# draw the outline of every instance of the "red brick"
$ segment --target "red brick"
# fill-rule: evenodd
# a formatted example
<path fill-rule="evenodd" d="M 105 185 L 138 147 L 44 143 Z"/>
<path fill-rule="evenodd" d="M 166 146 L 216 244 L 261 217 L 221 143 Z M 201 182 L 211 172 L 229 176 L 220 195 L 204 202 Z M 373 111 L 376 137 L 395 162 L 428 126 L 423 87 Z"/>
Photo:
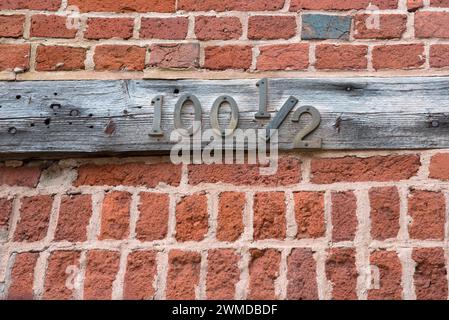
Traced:
<path fill-rule="evenodd" d="M 132 163 L 117 165 L 113 164 L 103 165 L 99 165 L 89 164 L 81 166 L 78 171 L 78 177 L 74 184 L 77 186 L 87 185 L 94 186 L 117 186 L 121 185 L 128 186 L 143 186 L 153 188 L 162 183 L 173 186 L 178 186 L 181 178 L 181 166 L 168 163 L 154 164 Z"/>
<path fill-rule="evenodd" d="M 354 249 L 346 248 L 334 248 L 329 251 L 329 255 L 326 262 L 326 272 L 327 278 L 332 284 L 332 298 L 335 300 L 357 300 L 357 295 L 356 290 L 358 274 L 355 263 L 355 253 Z"/>
<path fill-rule="evenodd" d="M 298 192 L 294 193 L 295 215 L 296 221 L 298 228 L 297 239 L 319 238 L 325 235 L 324 203 L 324 193 L 320 192 Z"/>
<path fill-rule="evenodd" d="M 147 193 L 141 193 L 140 196 L 139 210 L 140 214 L 136 227 L 136 237 L 141 241 L 149 241 L 162 240 L 167 236 L 169 208 L 169 197 L 167 194 Z"/>
<path fill-rule="evenodd" d="M 368 299 L 373 300 L 400 300 L 402 297 L 402 266 L 400 261 L 396 252 L 379 250 L 372 253 L 370 259 L 372 273 L 371 274 L 373 282 L 379 287 L 368 290 Z M 373 267 L 377 268 L 380 274 L 376 274 Z M 380 276 L 377 279 L 376 276 Z"/>
<path fill-rule="evenodd" d="M 21 9 L 40 10 L 57 11 L 61 6 L 61 0 L 2 0 L 0 3 L 0 10 L 16 10 Z"/>
<path fill-rule="evenodd" d="M 303 70 L 309 67 L 309 44 L 288 44 L 286 45 L 269 45 L 260 47 L 260 53 L 257 59 L 257 69 L 262 71 L 281 70 Z"/>
<path fill-rule="evenodd" d="M 136 46 L 122 45 L 100 45 L 95 48 L 94 62 L 95 64 L 95 70 L 100 71 L 142 71 L 145 67 L 145 62 L 146 48 Z"/>
<path fill-rule="evenodd" d="M 434 68 L 438 68 L 449 67 L 449 45 L 441 44 L 434 44 L 436 45 L 431 45 L 430 50 L 430 66 Z"/>
<path fill-rule="evenodd" d="M 176 0 L 123 0 L 119 1 L 111 0 L 69 0 L 68 3 L 69 5 L 76 6 L 83 12 L 143 12 L 141 13 L 154 12 L 169 13 L 175 11 L 175 6 Z"/>
<path fill-rule="evenodd" d="M 365 158 L 350 157 L 314 159 L 311 164 L 312 178 L 312 183 L 325 184 L 343 182 L 352 182 L 375 181 L 381 182 L 407 180 L 416 175 L 421 165 L 419 155 L 390 155 L 388 156 L 376 156 Z"/>
<path fill-rule="evenodd" d="M 249 283 L 249 288 L 248 299 L 255 300 L 274 300 L 278 298 L 275 291 L 275 283 L 279 276 L 279 272 L 281 256 L 280 252 L 274 249 L 264 249 L 266 250 L 250 249 L 249 276 L 250 276 Z"/>
<path fill-rule="evenodd" d="M 244 193 L 232 192 L 222 192 L 219 197 L 218 221 L 217 234 L 217 239 L 220 241 L 226 241 L 233 242 L 238 240 L 241 236 L 244 230 L 243 220 L 243 216 L 245 208 L 246 198 Z"/>
<path fill-rule="evenodd" d="M 407 7 L 408 11 L 412 12 L 417 10 L 421 8 L 423 8 L 424 5 L 423 0 L 407 0 Z"/>
<path fill-rule="evenodd" d="M 59 38 L 75 38 L 78 29 L 71 29 L 67 28 L 67 17 L 65 16 L 49 15 L 39 14 L 37 15 L 33 15 L 31 19 L 31 27 L 30 36 L 33 37 Z"/>
<path fill-rule="evenodd" d="M 197 194 L 183 197 L 176 205 L 176 238 L 179 242 L 194 241 L 200 241 L 204 239 L 208 231 L 208 209 L 207 198 L 205 194 Z"/>
<path fill-rule="evenodd" d="M 430 171 L 429 177 L 433 179 L 448 180 L 449 180 L 449 153 L 438 153 L 431 158 L 430 167 L 429 169 Z"/>
<path fill-rule="evenodd" d="M 264 40 L 277 39 L 289 39 L 295 36 L 297 27 L 296 20 L 296 16 L 250 16 L 248 23 L 248 39 L 259 40 L 266 39 Z"/>
<path fill-rule="evenodd" d="M 85 68 L 86 50 L 85 48 L 72 47 L 58 46 L 40 46 L 37 48 L 36 67 L 36 71 L 67 71 L 80 70 Z"/>
<path fill-rule="evenodd" d="M 54 240 L 59 241 L 82 242 L 87 241 L 87 231 L 92 213 L 92 200 L 91 195 L 76 195 L 72 196 L 62 196 L 59 212 L 58 222 Z"/>
<path fill-rule="evenodd" d="M 0 185 L 16 186 L 27 187 L 36 187 L 39 181 L 41 174 L 41 169 L 37 167 L 0 167 Z M 1 54 L 1 45 L 0 47 L 0 56 Z"/>
<path fill-rule="evenodd" d="M 447 273 L 445 262 L 444 250 L 441 248 L 425 248 L 421 249 L 413 249 L 412 259 L 416 262 L 416 267 L 414 277 L 414 282 L 416 293 L 417 300 L 447 300 L 448 296 Z"/>
<path fill-rule="evenodd" d="M 356 197 L 353 192 L 350 191 L 346 192 L 336 192 L 332 193 L 332 238 L 334 242 L 347 241 L 353 241 L 357 230 L 358 219 L 357 221 L 357 201 Z"/>
<path fill-rule="evenodd" d="M 12 71 L 17 68 L 24 71 L 29 69 L 30 45 L 28 44 L 0 44 L 0 71 Z M 3 171 L 1 168 L 0 172 Z M 1 180 L 1 174 L 0 177 Z"/>
<path fill-rule="evenodd" d="M 445 200 L 444 195 L 440 192 L 436 192 L 417 190 L 411 190 L 408 201 L 408 206 L 409 216 L 411 217 L 412 221 L 409 226 L 409 231 L 411 239 L 428 240 L 444 240 L 445 216 Z"/>
<path fill-rule="evenodd" d="M 186 44 L 159 44 L 151 46 L 150 62 L 150 66 L 161 68 L 196 68 L 199 66 L 200 48 L 198 44 L 194 43 L 188 43 Z"/>
<path fill-rule="evenodd" d="M 13 199 L 4 198 L 0 198 L 0 232 L 2 229 L 7 230 L 8 230 L 10 218 L 12 213 L 12 209 Z"/>
<path fill-rule="evenodd" d="M 112 287 L 118 271 L 119 267 L 120 253 L 112 251 L 100 250 L 94 250 L 87 253 L 87 264 L 84 285 L 84 299 L 91 300 L 108 300 L 112 298 Z"/>
<path fill-rule="evenodd" d="M 282 9 L 284 5 L 285 0 L 254 0 L 250 1 L 244 0 L 209 0 L 205 1 L 191 0 L 178 0 L 178 10 L 193 11 L 216 11 L 220 12 L 227 11 L 274 11 Z"/>
<path fill-rule="evenodd" d="M 430 6 L 433 7 L 438 7 L 445 8 L 449 7 L 449 1 L 447 0 L 430 0 Z"/>
<path fill-rule="evenodd" d="M 316 271 L 316 263 L 311 249 L 294 249 L 288 258 L 288 272 L 287 277 L 288 281 L 287 292 L 287 298 L 290 300 L 317 300 L 318 298 L 317 278 Z"/>
<path fill-rule="evenodd" d="M 77 280 L 80 264 L 79 266 L 80 253 L 75 251 L 53 251 L 50 256 L 48 262 L 47 273 L 45 279 L 43 298 L 47 300 L 69 300 L 74 299 L 74 291 L 78 285 Z"/>
<path fill-rule="evenodd" d="M 396 45 L 385 45 L 375 46 L 373 49 L 373 66 L 376 70 L 385 69 L 413 69 L 418 68 L 424 65 L 426 59 L 423 44 L 400 44 Z"/>
<path fill-rule="evenodd" d="M 415 36 L 418 38 L 449 38 L 449 32 L 447 26 L 449 23 L 449 12 L 416 12 L 415 15 Z"/>
<path fill-rule="evenodd" d="M 371 235 L 374 240 L 385 240 L 397 237 L 400 227 L 399 221 L 400 217 L 400 200 L 398 191 L 396 187 L 383 187 L 379 188 L 374 188 L 369 191 L 370 204 L 371 208 Z"/>
<path fill-rule="evenodd" d="M 20 217 L 15 232 L 14 241 L 25 242 L 33 242 L 42 240 L 46 237 L 48 228 L 53 201 L 53 197 L 49 195 L 39 195 L 41 196 L 25 197 L 21 199 Z"/>
<path fill-rule="evenodd" d="M 254 240 L 278 239 L 281 240 L 286 238 L 286 213 L 285 194 L 282 192 L 260 192 L 255 194 L 254 205 Z"/>
<path fill-rule="evenodd" d="M 98 18 L 94 17 L 87 19 L 87 29 L 84 35 L 85 39 L 108 39 L 112 38 L 127 39 L 131 38 L 133 35 L 134 23 L 134 19 L 130 18 Z"/>
<path fill-rule="evenodd" d="M 204 183 L 214 184 L 219 183 L 232 184 L 238 186 L 246 185 L 263 186 L 285 186 L 299 183 L 301 179 L 301 163 L 298 158 L 290 157 L 280 157 L 279 160 L 277 173 L 269 176 L 260 174 L 260 167 L 257 165 L 222 165 L 218 164 L 210 165 L 188 165 L 189 184 L 193 185 L 197 185 Z"/>
<path fill-rule="evenodd" d="M 127 192 L 114 191 L 105 195 L 103 202 L 102 210 L 101 227 L 99 238 L 101 240 L 121 240 L 126 239 L 129 235 L 130 206 L 131 204 L 131 194 Z"/>
<path fill-rule="evenodd" d="M 315 66 L 317 69 L 340 70 L 352 70 L 367 69 L 367 59 L 368 47 L 365 45 L 343 45 L 325 44 L 321 44 L 316 46 L 316 59 Z"/>
<path fill-rule="evenodd" d="M 23 29 L 25 20 L 25 16 L 21 15 L 0 15 L 0 37 L 8 37 L 17 38 L 22 37 L 23 33 Z"/>
<path fill-rule="evenodd" d="M 341 0 L 337 1 L 333 0 L 292 0 L 291 4 L 290 11 L 297 11 L 305 9 L 308 10 L 337 10 L 341 11 L 350 10 L 360 10 L 367 9 L 370 4 L 375 6 L 381 9 L 394 9 L 398 8 L 398 0 L 361 0 L 357 1 L 351 0 Z"/>
<path fill-rule="evenodd" d="M 407 15 L 397 14 L 385 14 L 379 15 L 380 22 L 379 29 L 375 28 L 367 28 L 367 22 L 370 17 L 370 14 L 359 14 L 355 16 L 354 27 L 355 29 L 354 34 L 354 38 L 359 39 L 390 39 L 401 38 L 403 34 L 406 30 L 407 19 Z"/>
<path fill-rule="evenodd" d="M 208 251 L 208 265 L 206 290 L 207 300 L 233 300 L 235 297 L 236 285 L 240 278 L 240 271 L 238 265 L 239 257 L 233 249 L 217 249 Z"/>
<path fill-rule="evenodd" d="M 214 70 L 237 69 L 250 69 L 252 62 L 252 48 L 249 46 L 245 46 L 230 45 L 226 46 L 211 46 L 205 48 L 205 59 L 204 68 Z"/>
<path fill-rule="evenodd" d="M 28 252 L 26 253 L 20 253 L 15 256 L 15 260 L 14 265 L 12 269 L 11 274 L 10 286 L 8 292 L 8 299 L 13 300 L 30 300 L 34 298 L 33 286 L 34 282 L 34 270 L 40 253 Z"/>
<path fill-rule="evenodd" d="M 127 266 L 124 283 L 124 291 L 123 295 L 125 300 L 149 300 L 154 298 L 155 293 L 155 289 L 153 284 L 157 274 L 157 270 L 156 251 L 136 251 L 128 254 Z"/>
<path fill-rule="evenodd" d="M 178 17 L 174 18 L 142 18 L 140 32 L 140 38 L 158 39 L 179 40 L 184 40 L 187 36 L 189 23 L 189 19 L 186 17 Z"/>
<path fill-rule="evenodd" d="M 194 300 L 196 297 L 195 290 L 199 283 L 201 256 L 199 253 L 193 252 L 186 252 L 179 250 L 172 250 L 169 254 L 169 266 L 167 279 L 166 298 L 169 300 Z"/>
<path fill-rule="evenodd" d="M 212 40 L 224 40 L 239 39 L 242 35 L 242 23 L 238 17 L 226 17 L 204 16 L 198 16 L 195 20 L 195 32 L 197 39 L 205 41 Z"/>

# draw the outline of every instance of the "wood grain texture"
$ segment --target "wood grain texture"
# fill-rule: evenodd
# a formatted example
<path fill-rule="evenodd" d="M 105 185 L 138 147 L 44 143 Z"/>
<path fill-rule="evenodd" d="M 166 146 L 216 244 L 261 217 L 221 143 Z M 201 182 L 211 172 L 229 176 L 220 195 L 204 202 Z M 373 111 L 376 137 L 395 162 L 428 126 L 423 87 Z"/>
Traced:
<path fill-rule="evenodd" d="M 259 95 L 255 80 L 119 80 L 115 81 L 48 81 L 0 82 L 0 155 L 43 156 L 77 154 L 168 153 L 173 144 L 168 137 L 173 129 L 173 110 L 178 99 L 185 94 L 195 94 L 202 104 L 203 116 L 203 129 L 210 128 L 209 113 L 216 98 L 222 95 L 231 95 L 236 101 L 240 111 L 239 128 L 265 128 L 271 119 L 256 120 L 254 116 L 258 109 Z M 414 78 L 344 78 L 322 79 L 270 79 L 268 87 L 268 107 L 273 117 L 291 95 L 299 99 L 295 109 L 305 105 L 315 106 L 322 115 L 321 126 L 308 139 L 319 137 L 323 139 L 323 149 L 330 150 L 355 149 L 420 149 L 449 147 L 449 77 L 418 77 Z M 281 127 L 279 137 L 280 149 L 292 150 L 294 137 L 307 123 L 307 116 L 298 123 L 292 122 L 293 109 Z M 150 136 L 154 110 L 151 100 L 158 95 L 164 96 L 161 126 L 165 133 L 162 137 Z M 220 122 L 224 127 L 230 114 L 226 108 L 221 108 Z M 192 116 L 191 108 L 186 107 L 183 117 L 187 127 Z"/>

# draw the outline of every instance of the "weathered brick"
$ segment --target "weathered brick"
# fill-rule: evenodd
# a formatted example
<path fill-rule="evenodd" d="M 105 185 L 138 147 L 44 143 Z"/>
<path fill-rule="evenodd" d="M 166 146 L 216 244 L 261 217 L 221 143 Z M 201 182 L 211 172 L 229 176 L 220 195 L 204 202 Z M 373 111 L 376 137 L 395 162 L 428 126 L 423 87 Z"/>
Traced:
<path fill-rule="evenodd" d="M 9 231 L 9 226 L 12 213 L 12 211 L 13 199 L 5 198 L 0 198 L 0 242 L 8 237 Z"/>
<path fill-rule="evenodd" d="M 0 37 L 8 37 L 17 38 L 22 37 L 23 33 L 25 19 L 25 15 L 0 15 Z"/>
<path fill-rule="evenodd" d="M 336 192 L 332 193 L 332 238 L 334 242 L 347 241 L 353 241 L 357 230 L 358 219 L 357 221 L 357 200 L 355 194 L 351 191 L 346 192 Z"/>
<path fill-rule="evenodd" d="M 325 44 L 317 45 L 315 54 L 316 58 L 315 66 L 317 69 L 338 70 L 355 70 L 366 69 L 368 64 L 367 58 L 368 48 L 366 45 L 343 45 Z"/>
<path fill-rule="evenodd" d="M 449 12 L 416 12 L 415 15 L 415 36 L 418 38 L 449 38 L 449 30 L 446 28 L 449 23 Z"/>
<path fill-rule="evenodd" d="M 157 270 L 156 251 L 134 251 L 128 255 L 127 266 L 125 275 L 123 296 L 125 300 L 148 300 L 153 299 L 155 294 L 154 281 L 157 274 Z"/>
<path fill-rule="evenodd" d="M 244 214 L 246 198 L 244 193 L 234 192 L 222 192 L 219 197 L 219 206 L 217 224 L 218 222 L 217 231 L 217 239 L 220 241 L 226 241 L 233 242 L 238 240 L 241 236 L 244 230 L 243 219 L 243 214 Z"/>
<path fill-rule="evenodd" d="M 425 49 L 423 44 L 400 44 L 396 45 L 385 45 L 375 46 L 373 49 L 373 66 L 376 70 L 385 69 L 415 69 L 423 66 L 425 62 L 426 58 L 424 50 Z"/>
<path fill-rule="evenodd" d="M 0 71 L 12 71 L 15 69 L 20 69 L 23 71 L 29 70 L 30 44 L 0 44 Z M 1 178 L 2 175 L 0 173 L 0 180 Z M 4 170 L 0 169 L 0 172 Z"/>
<path fill-rule="evenodd" d="M 181 178 L 181 166 L 168 163 L 154 164 L 132 163 L 117 165 L 112 164 L 104 165 L 99 165 L 89 164 L 81 166 L 78 171 L 78 177 L 74 184 L 77 186 L 87 185 L 94 186 L 101 186 L 105 185 L 112 186 L 117 186 L 121 185 L 128 186 L 144 186 L 153 188 L 162 183 L 173 186 L 178 186 Z"/>
<path fill-rule="evenodd" d="M 162 240 L 167 236 L 169 208 L 169 197 L 167 194 L 147 193 L 140 193 L 139 214 L 139 218 L 136 227 L 136 238 L 142 241 L 149 241 Z"/>
<path fill-rule="evenodd" d="M 385 240 L 397 237 L 400 227 L 399 221 L 400 217 L 400 202 L 399 193 L 396 187 L 383 187 L 379 188 L 372 188 L 369 192 L 371 211 L 371 235 L 374 240 Z"/>
<path fill-rule="evenodd" d="M 30 300 L 34 298 L 33 286 L 34 284 L 34 270 L 40 253 L 29 252 L 24 253 L 20 253 L 15 256 L 14 266 L 12 267 L 10 285 L 8 292 L 8 299 L 13 300 Z"/>
<path fill-rule="evenodd" d="M 400 300 L 402 297 L 402 265 L 396 252 L 379 250 L 372 253 L 370 257 L 371 268 L 372 286 L 373 286 L 368 292 L 368 299 L 373 300 Z M 379 273 L 373 272 L 373 271 L 378 269 Z"/>
<path fill-rule="evenodd" d="M 84 35 L 85 39 L 108 39 L 112 38 L 127 39 L 131 38 L 133 35 L 134 19 L 130 18 L 102 18 L 92 17 L 87 19 L 87 28 Z"/>
<path fill-rule="evenodd" d="M 433 156 L 432 156 L 429 169 L 430 172 L 429 177 L 433 179 L 448 180 L 449 180 L 449 153 L 439 153 Z"/>
<path fill-rule="evenodd" d="M 439 68 L 448 67 L 449 65 L 449 45 L 441 44 L 435 44 L 430 46 L 430 66 L 433 68 Z"/>
<path fill-rule="evenodd" d="M 239 257 L 233 249 L 217 249 L 208 251 L 208 265 L 206 291 L 207 299 L 212 300 L 233 300 L 235 297 L 236 285 L 240 278 L 240 271 L 238 265 Z"/>
<path fill-rule="evenodd" d="M 226 17 L 204 16 L 199 16 L 195 18 L 195 32 L 197 39 L 204 41 L 213 40 L 224 40 L 239 39 L 242 35 L 243 30 L 241 20 L 237 17 Z"/>
<path fill-rule="evenodd" d="M 0 10 L 18 10 L 22 9 L 39 10 L 43 10 L 54 11 L 58 10 L 61 6 L 61 0 L 2 0 L 0 3 Z"/>
<path fill-rule="evenodd" d="M 286 45 L 269 45 L 260 47 L 260 53 L 257 59 L 257 69 L 262 71 L 281 70 L 303 70 L 309 67 L 309 44 L 288 44 Z"/>
<path fill-rule="evenodd" d="M 298 228 L 297 239 L 319 238 L 325 235 L 324 203 L 324 193 L 320 192 L 299 192 L 294 193 L 295 217 Z"/>
<path fill-rule="evenodd" d="M 243 0 L 200 0 L 202 1 L 194 0 L 178 0 L 178 10 L 193 11 L 216 11 L 220 12 L 225 11 L 274 11 L 282 9 L 284 5 L 285 0 L 255 0 L 251 1 Z"/>
<path fill-rule="evenodd" d="M 336 158 L 330 158 L 314 159 L 311 164 L 312 178 L 312 183 L 324 184 L 345 182 L 380 181 L 378 182 L 406 180 L 416 175 L 421 165 L 420 156 L 411 154 L 409 155 L 400 155 L 376 156 L 365 158 L 350 157 Z"/>
<path fill-rule="evenodd" d="M 279 272 L 281 256 L 280 252 L 274 249 L 267 249 L 263 250 L 255 249 L 250 250 L 249 275 L 250 276 L 249 283 L 249 288 L 248 299 L 253 300 L 274 300 L 278 298 L 275 291 L 275 282 L 279 276 Z"/>
<path fill-rule="evenodd" d="M 401 38 L 406 30 L 407 19 L 407 15 L 399 14 L 385 14 L 379 15 L 379 28 L 371 26 L 369 23 L 371 15 L 367 14 L 359 14 L 355 16 L 354 27 L 354 38 L 359 39 L 390 39 Z"/>
<path fill-rule="evenodd" d="M 146 48 L 137 46 L 123 45 L 100 45 L 95 48 L 94 62 L 95 64 L 95 70 L 99 71 L 103 71 L 107 70 L 112 71 L 142 71 L 145 67 L 145 62 Z"/>
<path fill-rule="evenodd" d="M 69 300 L 74 299 L 74 292 L 77 286 L 79 268 L 80 252 L 72 251 L 55 251 L 51 253 L 48 261 L 47 272 L 45 278 L 45 283 L 44 287 L 43 298 L 47 300 Z"/>
<path fill-rule="evenodd" d="M 255 194 L 254 205 L 254 240 L 278 239 L 281 240 L 286 238 L 286 213 L 285 194 L 282 192 L 260 192 Z"/>
<path fill-rule="evenodd" d="M 82 12 L 143 12 L 141 13 L 154 12 L 169 13 L 175 11 L 176 0 L 123 0 L 119 1 L 111 0 L 69 0 L 67 4 L 78 7 Z"/>
<path fill-rule="evenodd" d="M 280 157 L 279 160 L 277 173 L 269 176 L 260 174 L 260 167 L 256 165 L 250 165 L 246 164 L 242 165 L 193 165 L 188 166 L 189 183 L 192 185 L 197 185 L 203 183 L 211 183 L 209 184 L 222 183 L 231 184 L 239 186 L 245 185 L 276 186 L 283 186 L 296 184 L 300 182 L 301 178 L 301 163 L 299 159 L 294 157 Z"/>
<path fill-rule="evenodd" d="M 287 277 L 288 281 L 287 292 L 287 298 L 290 300 L 318 300 L 318 293 L 316 271 L 316 263 L 311 249 L 294 249 L 288 258 L 288 272 Z"/>
<path fill-rule="evenodd" d="M 248 38 L 256 40 L 285 39 L 290 39 L 296 35 L 296 30 L 297 26 L 296 21 L 296 17 L 292 16 L 267 16 L 250 16 L 248 23 Z"/>
<path fill-rule="evenodd" d="M 21 199 L 20 216 L 15 232 L 14 239 L 15 241 L 24 242 L 33 242 L 42 240 L 46 237 L 53 203 L 53 197 L 49 195 L 41 195 L 39 196 L 25 197 Z"/>
<path fill-rule="evenodd" d="M 208 232 L 208 211 L 207 196 L 204 194 L 197 194 L 183 197 L 176 205 L 176 239 L 181 242 L 190 241 L 202 241 Z"/>
<path fill-rule="evenodd" d="M 40 46 L 37 48 L 36 67 L 36 71 L 67 71 L 80 70 L 85 68 L 86 50 L 85 48 L 74 47 L 58 46 Z"/>
<path fill-rule="evenodd" d="M 41 174 L 41 169 L 37 167 L 0 167 L 0 185 L 16 186 L 29 187 L 36 187 L 39 181 Z M 0 47 L 0 56 L 1 54 L 1 45 Z"/>
<path fill-rule="evenodd" d="M 444 250 L 441 248 L 423 248 L 419 249 L 413 249 L 412 258 L 416 263 L 416 267 L 414 277 L 414 282 L 417 300 L 447 300 L 448 296 L 447 272 L 445 264 L 446 260 L 444 254 Z"/>
<path fill-rule="evenodd" d="M 151 46 L 150 62 L 150 66 L 161 68 L 197 68 L 199 65 L 200 48 L 198 44 L 194 43 L 189 43 L 187 44 L 159 44 Z"/>
<path fill-rule="evenodd" d="M 148 39 L 160 39 L 179 40 L 184 40 L 187 36 L 189 23 L 189 19 L 186 17 L 178 17 L 174 18 L 142 18 L 140 32 L 140 37 Z"/>
<path fill-rule="evenodd" d="M 408 211 L 412 221 L 409 226 L 409 231 L 411 239 L 428 240 L 444 240 L 445 218 L 445 200 L 444 195 L 440 192 L 436 192 L 417 190 L 411 190 L 408 201 Z"/>
<path fill-rule="evenodd" d="M 323 39 L 334 39 L 349 40 L 352 18 L 351 16 L 326 15 L 320 14 L 304 14 L 302 17 L 302 29 L 301 36 L 302 40 Z"/>
<path fill-rule="evenodd" d="M 436 7 L 445 8 L 449 7 L 449 1 L 447 0 L 430 0 L 430 6 L 432 7 Z"/>
<path fill-rule="evenodd" d="M 31 21 L 31 25 L 30 36 L 33 37 L 59 38 L 75 38 L 76 34 L 78 30 L 74 28 L 67 28 L 67 17 L 65 16 L 53 15 L 37 14 L 32 16 Z"/>
<path fill-rule="evenodd" d="M 87 253 L 87 264 L 84 285 L 84 299 L 91 300 L 108 300 L 112 298 L 112 286 L 117 274 L 119 267 L 120 253 L 118 252 L 102 250 L 92 250 Z"/>
<path fill-rule="evenodd" d="M 408 11 L 413 12 L 421 8 L 423 8 L 424 5 L 423 0 L 407 0 L 407 7 Z"/>
<path fill-rule="evenodd" d="M 252 50 L 251 46 L 245 46 L 230 45 L 226 46 L 210 46 L 205 48 L 205 59 L 204 68 L 214 70 L 237 69 L 249 69 L 252 63 Z"/>
<path fill-rule="evenodd" d="M 61 201 L 57 226 L 54 240 L 59 241 L 82 242 L 87 240 L 87 231 L 92 213 L 92 200 L 91 195 L 76 195 L 72 196 L 63 196 Z"/>
<path fill-rule="evenodd" d="M 103 202 L 102 210 L 101 227 L 99 238 L 101 240 L 111 239 L 118 240 L 126 239 L 129 235 L 130 206 L 131 204 L 131 194 L 127 192 L 114 191 L 105 195 Z"/>
<path fill-rule="evenodd" d="M 332 284 L 332 298 L 335 300 L 357 300 L 357 295 L 356 290 L 358 274 L 355 263 L 355 250 L 350 248 L 334 248 L 329 251 L 329 255 L 326 262 L 326 274 L 327 278 Z"/>
<path fill-rule="evenodd" d="M 169 300 L 192 300 L 196 298 L 195 289 L 199 283 L 201 256 L 199 253 L 193 252 L 186 252 L 179 250 L 172 250 L 169 254 L 169 266 L 167 278 L 166 298 Z"/>
<path fill-rule="evenodd" d="M 352 0 L 341 0 L 337 1 L 331 0 L 292 0 L 290 9 L 291 11 L 310 10 L 337 10 L 341 11 L 350 10 L 360 10 L 367 9 L 370 4 L 375 6 L 381 9 L 396 9 L 398 6 L 398 0 L 360 0 L 356 1 Z"/>

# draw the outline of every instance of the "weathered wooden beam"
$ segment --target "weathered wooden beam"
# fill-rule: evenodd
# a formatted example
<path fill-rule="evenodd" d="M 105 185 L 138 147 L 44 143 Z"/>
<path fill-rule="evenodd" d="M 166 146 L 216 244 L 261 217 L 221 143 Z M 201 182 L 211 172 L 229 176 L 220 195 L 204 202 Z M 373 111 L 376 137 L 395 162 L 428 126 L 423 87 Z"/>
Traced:
<path fill-rule="evenodd" d="M 271 119 L 256 119 L 255 115 L 259 110 L 259 88 L 256 80 L 182 80 L 60 81 L 0 82 L 0 157 L 12 154 L 27 156 L 75 154 L 168 153 L 174 144 L 169 138 L 174 126 L 174 108 L 180 97 L 186 94 L 195 95 L 201 103 L 203 129 L 210 129 L 210 113 L 213 103 L 219 96 L 226 95 L 235 99 L 239 109 L 239 128 L 246 129 L 265 128 L 291 95 L 299 100 L 280 127 L 279 138 L 280 149 L 289 150 L 293 148 L 294 137 L 311 119 L 302 116 L 300 123 L 292 121 L 294 110 L 305 105 L 314 106 L 321 114 L 322 120 L 320 126 L 305 140 L 322 138 L 322 148 L 328 150 L 355 149 L 408 149 L 449 148 L 449 78 L 435 77 L 412 78 L 345 78 L 323 79 L 269 79 L 267 96 L 268 111 L 272 114 Z M 164 136 L 151 136 L 155 105 L 150 100 L 159 95 L 163 96 L 161 127 L 164 132 Z M 187 127 L 193 116 L 187 106 L 182 116 Z M 221 108 L 220 122 L 225 124 L 230 113 Z"/>

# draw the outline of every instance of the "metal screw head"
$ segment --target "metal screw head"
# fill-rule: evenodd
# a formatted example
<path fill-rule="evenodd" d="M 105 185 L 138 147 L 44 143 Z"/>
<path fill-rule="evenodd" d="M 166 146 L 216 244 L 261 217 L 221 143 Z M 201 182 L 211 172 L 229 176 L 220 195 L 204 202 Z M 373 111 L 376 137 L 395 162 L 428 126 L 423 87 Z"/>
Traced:
<path fill-rule="evenodd" d="M 8 129 L 8 133 L 11 134 L 16 134 L 17 132 L 17 128 L 13 127 L 11 127 Z"/>
<path fill-rule="evenodd" d="M 433 128 L 439 127 L 439 122 L 437 121 L 432 121 L 432 127 L 435 127 Z"/>

